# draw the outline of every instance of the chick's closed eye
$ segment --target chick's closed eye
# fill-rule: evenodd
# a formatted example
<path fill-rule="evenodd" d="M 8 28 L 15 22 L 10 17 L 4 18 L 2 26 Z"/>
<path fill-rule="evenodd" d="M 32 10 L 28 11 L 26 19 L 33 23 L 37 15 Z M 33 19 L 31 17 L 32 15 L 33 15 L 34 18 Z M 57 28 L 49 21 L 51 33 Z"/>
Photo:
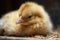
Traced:
<path fill-rule="evenodd" d="M 28 16 L 28 18 L 31 18 L 33 16 Z"/>

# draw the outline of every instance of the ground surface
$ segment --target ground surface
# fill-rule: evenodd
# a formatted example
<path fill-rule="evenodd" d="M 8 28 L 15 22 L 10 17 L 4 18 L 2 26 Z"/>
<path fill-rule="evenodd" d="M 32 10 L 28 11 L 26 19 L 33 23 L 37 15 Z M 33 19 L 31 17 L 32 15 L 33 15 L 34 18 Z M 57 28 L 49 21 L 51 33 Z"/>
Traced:
<path fill-rule="evenodd" d="M 14 37 L 4 36 L 0 36 L 0 40 L 60 40 L 60 33 L 55 32 L 52 34 L 48 35 L 45 37 L 37 35 L 33 37 Z"/>

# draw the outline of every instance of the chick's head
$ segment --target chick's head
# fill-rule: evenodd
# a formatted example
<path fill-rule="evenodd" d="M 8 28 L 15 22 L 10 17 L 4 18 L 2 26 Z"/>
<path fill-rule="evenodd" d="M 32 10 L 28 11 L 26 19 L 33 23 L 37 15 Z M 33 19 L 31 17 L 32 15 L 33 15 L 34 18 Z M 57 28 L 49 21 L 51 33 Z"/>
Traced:
<path fill-rule="evenodd" d="M 43 17 L 40 15 L 39 7 L 38 4 L 37 4 L 30 2 L 31 3 L 28 2 L 24 4 L 21 4 L 23 5 L 19 8 L 18 13 L 19 11 L 19 19 L 18 17 L 17 22 L 18 24 L 27 25 L 31 25 L 37 23 L 39 20 L 40 19 Z"/>

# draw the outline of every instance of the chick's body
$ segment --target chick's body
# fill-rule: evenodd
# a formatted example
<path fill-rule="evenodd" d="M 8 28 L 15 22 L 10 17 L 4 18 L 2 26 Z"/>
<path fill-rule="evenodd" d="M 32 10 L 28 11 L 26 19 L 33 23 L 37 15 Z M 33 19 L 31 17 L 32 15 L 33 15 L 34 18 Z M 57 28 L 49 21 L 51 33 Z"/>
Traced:
<path fill-rule="evenodd" d="M 25 36 L 38 35 L 42 34 L 45 35 L 52 32 L 52 29 L 53 27 L 51 22 L 49 16 L 42 6 L 37 4 L 33 2 L 27 2 L 23 4 L 22 4 L 20 8 L 17 10 L 9 13 L 2 17 L 3 21 L 4 19 L 4 23 L 3 27 L 4 25 L 5 35 L 9 35 L 20 36 Z"/>

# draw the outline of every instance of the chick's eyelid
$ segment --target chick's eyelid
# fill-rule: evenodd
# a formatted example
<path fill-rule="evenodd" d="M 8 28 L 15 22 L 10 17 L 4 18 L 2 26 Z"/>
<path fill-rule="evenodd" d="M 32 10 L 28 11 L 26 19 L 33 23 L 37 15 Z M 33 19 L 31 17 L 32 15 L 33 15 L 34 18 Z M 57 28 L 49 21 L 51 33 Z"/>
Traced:
<path fill-rule="evenodd" d="M 29 18 L 33 17 L 31 16 L 33 15 L 29 16 L 27 17 Z"/>

